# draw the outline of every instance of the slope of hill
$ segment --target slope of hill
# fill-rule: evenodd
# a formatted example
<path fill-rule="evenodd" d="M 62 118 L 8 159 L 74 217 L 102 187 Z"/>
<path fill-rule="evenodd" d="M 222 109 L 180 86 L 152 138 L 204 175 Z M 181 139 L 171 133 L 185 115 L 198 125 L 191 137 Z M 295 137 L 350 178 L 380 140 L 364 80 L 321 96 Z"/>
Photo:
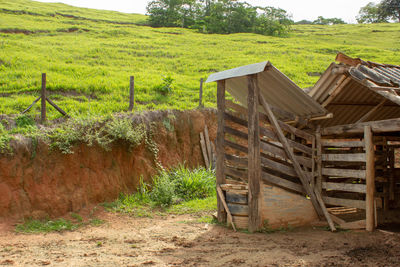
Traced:
<path fill-rule="evenodd" d="M 351 56 L 373 61 L 400 65 L 400 24 L 352 25 L 324 26 L 310 25 L 293 27 L 293 32 L 286 38 L 264 36 L 252 34 L 212 35 L 202 34 L 192 30 L 176 28 L 151 28 L 145 25 L 147 16 L 71 7 L 63 4 L 48 4 L 25 0 L 0 0 L 0 114 L 14 114 L 20 112 L 32 103 L 39 93 L 42 72 L 46 72 L 48 77 L 48 86 L 53 100 L 70 114 L 80 115 L 95 114 L 107 114 L 126 110 L 128 106 L 129 75 L 135 75 L 136 101 L 135 110 L 176 108 L 180 109 L 195 108 L 198 104 L 199 79 L 217 71 L 257 62 L 269 60 L 301 87 L 311 87 L 319 77 L 307 74 L 323 72 L 333 60 L 337 52 L 341 51 Z M 206 106 L 215 106 L 216 93 L 215 84 L 206 84 L 204 98 Z M 174 79 L 172 92 L 165 95 L 156 90 L 163 84 L 163 76 L 169 76 Z M 59 117 L 59 113 L 49 107 L 49 119 Z M 29 112 L 36 115 L 39 111 L 39 105 Z"/>

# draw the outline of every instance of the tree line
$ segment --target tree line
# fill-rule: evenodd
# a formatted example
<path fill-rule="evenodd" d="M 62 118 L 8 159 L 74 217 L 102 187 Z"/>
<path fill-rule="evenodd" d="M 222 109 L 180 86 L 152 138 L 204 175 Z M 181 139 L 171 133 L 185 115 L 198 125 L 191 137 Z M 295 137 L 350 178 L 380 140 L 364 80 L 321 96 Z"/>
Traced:
<path fill-rule="evenodd" d="M 256 33 L 265 35 L 280 36 L 287 34 L 294 23 L 290 16 L 285 10 L 278 8 L 253 6 L 245 2 L 241 2 L 237 0 L 153 0 L 147 6 L 147 11 L 149 15 L 149 22 L 152 27 L 179 27 L 196 29 L 206 33 L 213 33 L 226 34 L 244 32 Z"/>
<path fill-rule="evenodd" d="M 366 5 L 360 9 L 359 14 L 357 18 L 357 23 L 376 23 L 389 22 L 390 20 L 400 22 L 400 0 L 383 0 L 378 3 L 371 2 Z"/>

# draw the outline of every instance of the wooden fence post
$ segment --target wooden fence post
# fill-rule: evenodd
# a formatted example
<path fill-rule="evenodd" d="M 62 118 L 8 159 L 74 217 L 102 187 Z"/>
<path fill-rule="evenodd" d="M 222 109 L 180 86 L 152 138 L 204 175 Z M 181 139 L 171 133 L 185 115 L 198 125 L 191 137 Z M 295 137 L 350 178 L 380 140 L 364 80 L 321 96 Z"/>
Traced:
<path fill-rule="evenodd" d="M 41 97 L 41 123 L 44 123 L 46 120 L 46 73 L 42 73 L 42 80 Z"/>
<path fill-rule="evenodd" d="M 364 129 L 365 151 L 366 155 L 366 231 L 373 231 L 375 227 L 374 204 L 375 182 L 375 160 L 373 138 L 373 134 L 370 126 L 365 126 Z"/>
<path fill-rule="evenodd" d="M 200 83 L 199 98 L 199 107 L 203 107 L 202 99 L 203 93 L 203 78 L 200 79 Z"/>
<path fill-rule="evenodd" d="M 130 76 L 130 90 L 129 107 L 129 111 L 132 111 L 134 106 L 134 76 Z"/>
<path fill-rule="evenodd" d="M 221 80 L 223 81 L 218 81 L 217 86 L 217 102 L 218 112 L 217 116 L 218 120 L 218 125 L 216 145 L 217 160 L 216 165 L 216 173 L 217 187 L 221 185 L 226 183 L 224 164 L 225 157 L 224 144 L 224 128 L 225 122 L 224 124 L 225 101 L 225 80 Z M 226 213 L 222 202 L 219 196 L 217 194 L 218 212 L 218 222 L 226 222 L 227 218 L 227 213 Z"/>
<path fill-rule="evenodd" d="M 257 75 L 247 75 L 248 85 L 248 186 L 249 190 L 248 203 L 248 213 L 249 217 L 248 229 L 251 233 L 259 230 L 262 224 L 261 219 L 261 161 L 260 154 L 259 113 L 258 109 L 259 103 L 259 89 L 257 79 Z"/>

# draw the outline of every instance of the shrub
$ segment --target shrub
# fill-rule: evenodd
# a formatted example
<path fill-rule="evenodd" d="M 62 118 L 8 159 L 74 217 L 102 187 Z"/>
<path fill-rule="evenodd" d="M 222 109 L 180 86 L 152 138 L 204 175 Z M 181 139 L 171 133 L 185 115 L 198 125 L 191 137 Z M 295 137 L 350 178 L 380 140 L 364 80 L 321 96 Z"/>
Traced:
<path fill-rule="evenodd" d="M 172 84 L 174 80 L 171 76 L 167 75 L 169 76 L 164 76 L 162 79 L 162 83 L 153 87 L 153 91 L 154 90 L 159 93 L 163 95 L 166 95 L 172 92 L 173 89 Z"/>
<path fill-rule="evenodd" d="M 153 183 L 153 188 L 150 195 L 152 201 L 153 201 L 157 204 L 163 206 L 167 206 L 171 205 L 173 201 L 176 197 L 175 192 L 175 182 L 172 180 L 170 174 L 165 171 L 161 171 L 159 175 L 154 178 Z"/>
<path fill-rule="evenodd" d="M 188 170 L 183 166 L 181 166 L 172 172 L 176 184 L 176 188 L 175 190 L 178 196 L 184 200 L 199 199 L 205 198 L 215 193 L 215 175 L 213 171 L 209 171 L 203 168 L 199 168 L 192 171 Z"/>
<path fill-rule="evenodd" d="M 203 168 L 199 168 L 192 171 L 182 165 L 177 168 L 169 172 L 165 171 L 161 171 L 159 175 L 154 178 L 153 188 L 151 194 L 151 200 L 162 206 L 167 206 L 178 200 L 183 200 L 188 201 L 194 199 L 201 199 L 215 194 L 215 175 L 213 171 L 209 171 Z"/>

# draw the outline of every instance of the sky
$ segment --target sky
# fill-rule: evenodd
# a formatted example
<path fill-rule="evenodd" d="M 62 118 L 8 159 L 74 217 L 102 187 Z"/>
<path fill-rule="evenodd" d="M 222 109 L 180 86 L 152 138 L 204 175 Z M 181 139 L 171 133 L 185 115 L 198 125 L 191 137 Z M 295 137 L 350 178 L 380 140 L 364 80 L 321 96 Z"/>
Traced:
<path fill-rule="evenodd" d="M 326 18 L 336 17 L 341 18 L 348 23 L 356 23 L 356 17 L 361 7 L 362 7 L 375 0 L 247 0 L 247 2 L 253 5 L 278 7 L 286 10 L 290 14 L 291 14 L 294 21 L 305 20 L 315 20 L 318 16 L 322 16 Z M 149 0 L 37 0 L 41 2 L 60 2 L 75 6 L 118 11 L 128 13 L 137 13 L 146 14 L 146 6 Z"/>

